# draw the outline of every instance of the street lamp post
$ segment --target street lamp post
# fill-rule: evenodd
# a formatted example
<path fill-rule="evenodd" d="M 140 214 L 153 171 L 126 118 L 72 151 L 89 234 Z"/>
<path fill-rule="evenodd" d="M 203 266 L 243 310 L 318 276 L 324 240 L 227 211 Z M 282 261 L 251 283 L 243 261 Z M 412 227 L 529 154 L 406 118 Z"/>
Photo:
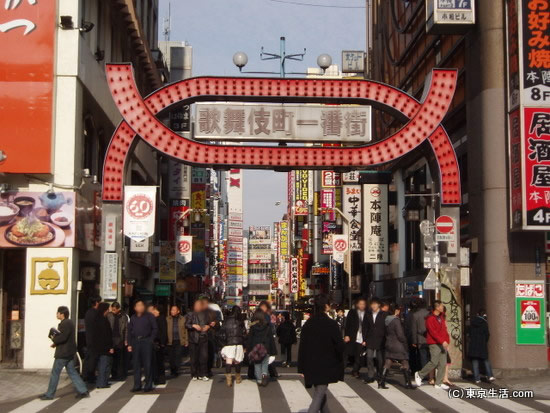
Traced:
<path fill-rule="evenodd" d="M 307 73 L 301 72 L 286 72 L 286 60 L 303 61 L 303 56 L 307 53 L 305 47 L 303 53 L 290 54 L 286 54 L 286 37 L 280 37 L 280 54 L 265 52 L 263 46 L 261 49 L 260 56 L 261 60 L 280 60 L 280 65 L 279 72 L 261 71 L 251 71 L 243 72 L 243 69 L 248 62 L 248 56 L 243 52 L 236 52 L 233 57 L 233 62 L 239 69 L 241 73 L 254 74 L 278 74 L 281 78 L 285 78 L 287 74 L 298 75 L 307 75 Z M 324 72 L 332 63 L 332 59 L 330 55 L 326 54 L 322 54 L 317 58 L 317 63 Z"/>

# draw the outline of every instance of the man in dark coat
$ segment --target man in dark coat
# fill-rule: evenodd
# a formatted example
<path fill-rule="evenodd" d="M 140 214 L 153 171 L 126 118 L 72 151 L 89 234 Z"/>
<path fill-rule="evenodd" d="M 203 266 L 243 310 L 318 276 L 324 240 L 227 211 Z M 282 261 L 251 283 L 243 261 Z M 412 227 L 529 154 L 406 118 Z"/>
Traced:
<path fill-rule="evenodd" d="M 472 367 L 475 384 L 480 384 L 480 371 L 479 366 L 480 362 L 484 364 L 487 379 L 491 382 L 495 380 L 492 370 L 488 355 L 488 341 L 490 336 L 486 312 L 484 309 L 480 309 L 475 317 L 471 320 L 470 327 L 468 354 L 472 362 Z"/>
<path fill-rule="evenodd" d="M 167 321 L 165 317 L 161 315 L 162 309 L 157 305 L 150 306 L 150 311 L 156 319 L 158 329 L 156 338 L 154 340 L 153 363 L 153 381 L 155 385 L 166 384 L 165 367 L 165 351 L 168 339 L 167 334 Z"/>
<path fill-rule="evenodd" d="M 185 316 L 181 316 L 180 309 L 177 305 L 173 305 L 170 309 L 170 314 L 167 318 L 167 337 L 168 341 L 167 343 L 169 351 L 169 358 L 171 373 L 173 377 L 177 377 L 179 374 L 179 370 L 182 363 L 182 347 L 188 347 L 188 333 L 185 327 Z"/>
<path fill-rule="evenodd" d="M 42 400 L 53 400 L 58 384 L 61 372 L 65 368 L 77 392 L 77 398 L 89 397 L 88 389 L 76 370 L 74 362 L 74 357 L 77 351 L 75 337 L 75 325 L 69 318 L 69 308 L 62 306 L 57 309 L 57 318 L 60 322 L 57 330 L 50 337 L 53 342 L 51 346 L 55 348 L 54 360 L 47 392 L 39 397 Z"/>
<path fill-rule="evenodd" d="M 422 299 L 418 299 L 416 303 L 416 308 L 412 314 L 411 329 L 411 345 L 418 351 L 419 359 L 419 370 L 423 368 L 427 364 L 430 359 L 429 348 L 426 339 L 426 327 L 425 322 L 430 313 L 426 307 L 426 302 Z"/>
<path fill-rule="evenodd" d="M 110 311 L 107 315 L 112 331 L 113 346 L 114 350 L 111 375 L 113 381 L 122 381 L 126 380 L 127 374 L 127 370 L 125 361 L 127 344 L 128 316 L 121 311 L 120 303 L 116 302 L 113 302 L 110 307 Z"/>
<path fill-rule="evenodd" d="M 315 391 L 308 412 L 324 412 L 328 384 L 344 380 L 344 371 L 343 354 L 345 346 L 337 323 L 328 316 L 330 309 L 329 301 L 326 296 L 320 295 L 315 300 L 315 315 L 306 322 L 301 331 L 298 359 L 298 372 L 304 375 L 306 387 L 315 386 Z"/>
<path fill-rule="evenodd" d="M 380 377 L 382 371 L 384 360 L 383 354 L 384 342 L 386 331 L 385 321 L 386 313 L 381 310 L 381 302 L 376 298 L 372 298 L 370 308 L 371 311 L 365 315 L 363 323 L 363 340 L 366 347 L 366 352 L 368 371 L 367 383 L 371 383 L 375 381 L 375 370 L 374 361 L 376 358 L 376 373 L 377 377 Z"/>
<path fill-rule="evenodd" d="M 346 318 L 344 332 L 344 341 L 347 346 L 347 354 L 354 355 L 354 362 L 351 375 L 357 378 L 360 378 L 361 358 L 361 354 L 364 352 L 363 323 L 366 313 L 367 303 L 364 298 L 359 298 L 355 304 L 355 308 L 350 310 Z"/>
<path fill-rule="evenodd" d="M 97 309 L 102 299 L 100 296 L 94 296 L 89 299 L 90 307 L 85 314 L 84 320 L 85 324 L 86 349 L 86 353 L 83 365 L 83 376 L 84 380 L 90 383 L 95 383 L 96 379 L 96 370 L 99 356 L 94 350 L 96 346 L 93 340 L 98 337 L 97 328 L 98 317 L 99 315 Z"/>
<path fill-rule="evenodd" d="M 131 317 L 128 329 L 128 340 L 129 342 L 128 351 L 132 353 L 134 376 L 134 385 L 131 391 L 137 392 L 142 390 L 142 367 L 145 377 L 145 385 L 143 389 L 146 392 L 150 392 L 153 388 L 153 375 L 152 366 L 153 342 L 157 334 L 158 329 L 155 317 L 151 314 L 147 312 L 143 300 L 137 300 L 134 305 L 135 314 Z"/>
<path fill-rule="evenodd" d="M 296 328 L 290 318 L 290 314 L 286 311 L 283 315 L 285 321 L 281 323 L 277 329 L 277 335 L 281 346 L 282 352 L 286 354 L 286 362 L 283 362 L 283 367 L 291 367 L 292 355 L 292 345 L 297 343 Z"/>
<path fill-rule="evenodd" d="M 186 316 L 186 329 L 188 330 L 189 350 L 190 354 L 191 374 L 193 380 L 201 380 L 208 381 L 208 332 L 211 328 L 205 308 L 201 299 L 194 302 L 194 311 Z"/>

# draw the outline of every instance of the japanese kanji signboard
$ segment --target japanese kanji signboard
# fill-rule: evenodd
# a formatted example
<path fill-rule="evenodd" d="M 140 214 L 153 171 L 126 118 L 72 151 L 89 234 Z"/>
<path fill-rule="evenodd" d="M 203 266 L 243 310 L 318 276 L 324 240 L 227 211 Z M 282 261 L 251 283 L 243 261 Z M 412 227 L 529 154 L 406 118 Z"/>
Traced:
<path fill-rule="evenodd" d="M 389 262 L 389 231 L 388 192 L 388 184 L 363 184 L 363 227 L 363 251 L 365 263 L 385 263 Z"/>
<path fill-rule="evenodd" d="M 295 170 L 294 173 L 294 215 L 299 216 L 308 216 L 309 191 L 309 177 L 310 171 L 306 170 Z"/>
<path fill-rule="evenodd" d="M 426 27 L 428 32 L 435 28 L 437 30 L 439 26 L 471 25 L 475 23 L 475 0 L 428 0 L 426 3 Z"/>
<path fill-rule="evenodd" d="M 285 220 L 284 220 L 280 222 L 280 237 L 279 248 L 280 254 L 283 259 L 287 258 L 289 254 L 289 222 Z"/>
<path fill-rule="evenodd" d="M 293 293 L 298 293 L 299 289 L 299 262 L 298 258 L 294 257 L 292 257 L 290 261 L 290 292 Z"/>
<path fill-rule="evenodd" d="M 123 215 L 124 217 L 124 235 L 137 241 L 141 241 L 153 235 L 155 230 L 156 187 L 152 186 L 125 186 Z"/>
<path fill-rule="evenodd" d="M 8 156 L 0 165 L 0 173 L 52 173 L 52 135 L 54 76 L 55 41 L 57 1 L 20 0 L 18 1 L 3 1 L 0 10 L 0 48 L 2 52 L 0 56 L 0 86 L 2 121 L 0 122 L 1 150 Z"/>
<path fill-rule="evenodd" d="M 530 345 L 544 345 L 546 333 L 545 304 L 545 286 L 544 281 L 534 280 L 517 281 L 515 283 L 516 317 L 516 343 Z"/>
<path fill-rule="evenodd" d="M 550 37 L 548 27 L 550 23 L 550 0 L 508 0 L 507 5 L 507 22 L 509 89 L 508 95 L 509 163 L 510 208 L 511 212 L 510 222 L 513 229 L 534 230 L 544 230 L 550 228 Z"/>
<path fill-rule="evenodd" d="M 196 103 L 196 115 L 195 138 L 213 140 L 218 139 L 244 141 L 272 141 L 338 141 L 367 142 L 371 140 L 371 106 L 332 106 L 309 104 L 271 104 L 227 103 Z"/>
<path fill-rule="evenodd" d="M 362 225 L 361 202 L 361 185 L 345 185 L 343 188 L 343 211 L 349 219 L 348 228 L 350 241 L 350 245 L 349 247 L 351 251 L 361 251 L 361 232 Z"/>

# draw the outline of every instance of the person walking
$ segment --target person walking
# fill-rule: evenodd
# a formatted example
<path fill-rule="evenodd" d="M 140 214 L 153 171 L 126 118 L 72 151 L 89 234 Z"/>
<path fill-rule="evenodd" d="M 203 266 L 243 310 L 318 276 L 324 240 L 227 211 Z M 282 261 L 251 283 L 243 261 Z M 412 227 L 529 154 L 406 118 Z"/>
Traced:
<path fill-rule="evenodd" d="M 254 370 L 256 381 L 259 386 L 267 386 L 269 379 L 269 358 L 276 355 L 276 348 L 271 325 L 267 320 L 264 311 L 258 310 L 254 313 L 248 338 L 247 347 L 249 354 L 249 361 L 254 364 Z"/>
<path fill-rule="evenodd" d="M 116 302 L 113 302 L 110 307 L 110 312 L 106 315 L 111 327 L 114 352 L 112 358 L 111 381 L 126 381 L 127 373 L 125 366 L 125 354 L 128 341 L 128 319 L 126 315 L 122 313 L 120 303 Z"/>
<path fill-rule="evenodd" d="M 98 373 L 96 385 L 98 389 L 110 387 L 108 380 L 110 376 L 112 363 L 112 355 L 114 354 L 113 335 L 110 323 L 107 317 L 110 307 L 109 303 L 101 302 L 98 307 L 97 332 L 98 336 L 94 339 L 95 351 L 98 356 Z"/>
<path fill-rule="evenodd" d="M 408 345 L 402 323 L 400 319 L 401 309 L 394 304 L 390 304 L 388 314 L 385 318 L 386 333 L 385 342 L 385 361 L 378 387 L 380 389 L 388 389 L 385 385 L 388 370 L 390 369 L 394 361 L 398 361 L 401 365 L 401 369 L 403 373 L 405 381 L 405 388 L 410 389 L 415 389 L 411 382 L 411 375 L 410 370 Z"/>
<path fill-rule="evenodd" d="M 363 298 L 359 298 L 355 304 L 355 308 L 350 310 L 346 319 L 344 334 L 344 341 L 347 346 L 347 354 L 354 356 L 354 362 L 351 373 L 353 377 L 360 378 L 360 371 L 362 358 L 361 356 L 364 351 L 363 341 L 364 343 L 363 330 L 363 321 L 365 316 L 367 305 L 367 301 Z"/>
<path fill-rule="evenodd" d="M 86 311 L 84 319 L 86 344 L 86 353 L 83 364 L 83 375 L 86 382 L 93 384 L 96 380 L 96 371 L 98 360 L 98 354 L 93 350 L 97 347 L 94 342 L 95 338 L 98 337 L 97 331 L 97 325 L 98 313 L 97 309 L 102 299 L 100 296 L 92 296 L 89 300 L 89 309 Z"/>
<path fill-rule="evenodd" d="M 219 334 L 224 342 L 221 352 L 221 356 L 225 361 L 226 365 L 225 369 L 226 383 L 228 387 L 232 387 L 232 366 L 235 365 L 235 381 L 238 385 L 242 382 L 241 371 L 241 364 L 244 358 L 244 348 L 243 348 L 246 331 L 243 321 L 241 318 L 241 310 L 239 306 L 233 306 L 228 317 L 224 322 L 219 332 Z"/>
<path fill-rule="evenodd" d="M 57 389 L 61 372 L 64 367 L 77 393 L 76 398 L 83 398 L 90 397 L 86 385 L 76 370 L 74 360 L 77 350 L 75 338 L 75 326 L 72 320 L 69 319 L 69 309 L 65 306 L 60 306 L 57 310 L 56 317 L 60 322 L 56 331 L 50 335 L 52 342 L 51 347 L 55 348 L 54 360 L 47 391 L 39 397 L 42 400 L 53 400 Z"/>
<path fill-rule="evenodd" d="M 490 335 L 487 319 L 487 315 L 485 309 L 480 309 L 475 317 L 471 320 L 470 325 L 468 353 L 468 357 L 471 358 L 474 381 L 477 385 L 481 382 L 479 364 L 481 363 L 484 365 L 486 377 L 489 382 L 493 382 L 495 379 L 493 375 L 492 369 L 488 354 L 488 342 Z"/>
<path fill-rule="evenodd" d="M 342 336 L 343 338 L 344 336 L 344 331 L 346 322 L 346 318 L 344 309 L 342 308 L 338 308 L 337 311 L 335 321 L 337 322 L 341 332 Z"/>
<path fill-rule="evenodd" d="M 297 340 L 296 332 L 296 328 L 294 324 L 291 320 L 288 311 L 283 314 L 283 321 L 277 328 L 276 334 L 277 334 L 281 348 L 281 352 L 286 354 L 286 361 L 282 363 L 284 367 L 290 368 L 292 360 L 292 345 L 296 344 Z"/>
<path fill-rule="evenodd" d="M 162 308 L 158 305 L 153 305 L 151 311 L 157 323 L 157 334 L 153 342 L 153 383 L 156 385 L 166 384 L 165 367 L 165 352 L 168 339 L 167 336 L 167 321 L 163 314 Z"/>
<path fill-rule="evenodd" d="M 315 314 L 305 324 L 302 329 L 298 353 L 298 372 L 303 375 L 306 387 L 312 387 L 316 388 L 307 413 L 328 413 L 326 403 L 328 384 L 344 380 L 344 366 L 343 355 L 345 346 L 337 322 L 329 318 L 327 314 L 330 309 L 328 297 L 320 295 L 315 298 Z"/>
<path fill-rule="evenodd" d="M 376 298 L 372 298 L 370 306 L 370 312 L 364 317 L 363 326 L 363 345 L 366 349 L 366 353 L 368 372 L 367 383 L 371 383 L 375 381 L 375 373 L 380 383 L 384 360 L 383 352 L 386 329 L 385 319 L 387 314 L 381 310 L 381 302 Z M 376 373 L 374 362 L 376 358 Z"/>
<path fill-rule="evenodd" d="M 145 385 L 143 389 L 146 393 L 152 391 L 153 387 L 152 357 L 153 355 L 153 340 L 157 335 L 158 327 L 154 316 L 146 311 L 144 300 L 137 300 L 134 305 L 135 314 L 131 317 L 128 329 L 128 338 L 129 342 L 128 351 L 132 353 L 134 376 L 134 384 L 131 392 L 137 392 L 142 390 L 142 368 L 145 376 Z"/>
<path fill-rule="evenodd" d="M 269 302 L 264 300 L 259 303 L 259 308 L 264 312 L 266 320 L 269 325 L 271 329 L 274 340 L 276 336 L 276 327 L 273 322 L 272 315 L 272 308 Z M 277 353 L 275 353 L 271 358 L 269 362 L 268 367 L 269 374 L 271 378 L 277 378 L 280 376 L 278 372 L 274 363 L 275 357 Z"/>
<path fill-rule="evenodd" d="M 204 306 L 202 300 L 197 300 L 194 304 L 194 311 L 186 317 L 185 325 L 188 332 L 189 347 L 191 367 L 191 375 L 193 380 L 202 380 L 209 381 L 207 366 L 208 360 L 208 332 L 211 327 L 208 321 Z"/>
<path fill-rule="evenodd" d="M 181 315 L 180 308 L 176 305 L 172 305 L 170 309 L 170 313 L 167 317 L 167 342 L 170 368 L 172 377 L 178 377 L 180 368 L 182 363 L 182 355 L 183 347 L 188 347 L 188 333 L 185 327 L 185 317 Z"/>
<path fill-rule="evenodd" d="M 434 310 L 426 319 L 426 341 L 429 347 L 430 355 L 430 361 L 419 371 L 415 373 L 415 381 L 417 386 L 421 386 L 422 380 L 431 370 L 436 369 L 435 387 L 439 389 L 448 390 L 449 386 L 443 383 L 447 359 L 447 351 L 450 341 L 445 319 L 444 314 L 444 306 L 441 301 L 437 300 L 434 303 Z"/>
<path fill-rule="evenodd" d="M 419 371 L 427 364 L 430 359 L 429 348 L 426 339 L 426 319 L 430 314 L 426 306 L 425 300 L 420 298 L 416 302 L 415 308 L 412 316 L 411 327 L 411 345 L 417 350 L 419 358 Z"/>

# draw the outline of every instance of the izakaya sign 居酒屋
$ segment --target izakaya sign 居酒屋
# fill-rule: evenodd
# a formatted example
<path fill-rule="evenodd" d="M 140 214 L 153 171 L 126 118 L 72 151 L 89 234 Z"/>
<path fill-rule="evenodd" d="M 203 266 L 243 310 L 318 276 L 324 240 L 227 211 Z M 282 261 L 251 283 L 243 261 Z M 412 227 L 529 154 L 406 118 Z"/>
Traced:
<path fill-rule="evenodd" d="M 548 50 L 550 43 L 548 32 L 549 1 L 533 0 L 507 0 L 507 33 L 509 57 L 508 62 L 508 79 L 509 91 L 508 106 L 510 174 L 511 224 L 513 229 L 549 230 L 550 226 L 550 61 Z"/>
<path fill-rule="evenodd" d="M 153 235 L 155 230 L 156 187 L 146 186 L 125 186 L 124 197 L 124 234 L 130 238 L 137 241 L 141 241 Z"/>

